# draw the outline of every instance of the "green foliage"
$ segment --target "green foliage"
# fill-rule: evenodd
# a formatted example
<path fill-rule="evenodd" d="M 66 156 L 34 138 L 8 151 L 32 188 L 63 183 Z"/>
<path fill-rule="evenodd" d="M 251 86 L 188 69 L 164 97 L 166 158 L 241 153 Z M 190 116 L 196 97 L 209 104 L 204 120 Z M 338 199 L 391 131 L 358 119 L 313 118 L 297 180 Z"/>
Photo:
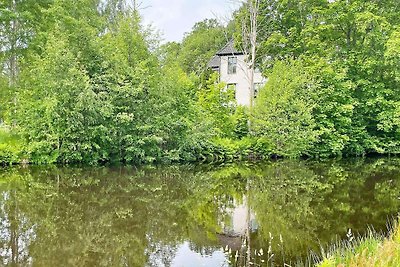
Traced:
<path fill-rule="evenodd" d="M 234 114 L 233 115 L 234 124 L 234 128 L 233 130 L 235 138 L 241 139 L 249 134 L 249 117 L 247 108 L 243 106 L 237 106 Z"/>
<path fill-rule="evenodd" d="M 94 94 L 90 87 L 89 79 L 85 72 L 79 65 L 75 57 L 68 48 L 66 40 L 60 36 L 48 38 L 45 55 L 38 56 L 31 62 L 33 69 L 23 80 L 20 98 L 18 124 L 23 125 L 22 134 L 27 137 L 34 162 L 41 163 L 52 161 L 56 161 L 61 157 L 66 157 L 62 160 L 66 162 L 82 161 L 87 153 L 93 153 L 89 137 L 84 129 L 90 126 L 90 110 L 96 103 Z M 83 116 L 84 112 L 88 115 Z"/>
<path fill-rule="evenodd" d="M 303 67 L 297 62 L 284 63 L 278 62 L 271 71 L 268 82 L 265 87 L 261 90 L 255 102 L 251 115 L 251 128 L 255 136 L 266 138 L 270 140 L 273 146 L 273 151 L 280 156 L 296 157 L 305 154 L 319 135 L 315 128 L 315 121 L 313 117 L 313 112 L 315 105 L 314 99 L 316 87 L 312 79 L 303 71 Z"/>
<path fill-rule="evenodd" d="M 232 93 L 222 90 L 222 86 L 210 82 L 203 93 L 194 91 L 196 79 L 188 76 L 177 63 L 173 54 L 179 47 L 171 45 L 165 47 L 160 56 L 161 68 L 155 56 L 151 53 L 147 33 L 141 30 L 141 22 L 136 12 L 115 11 L 112 3 L 104 8 L 104 20 L 98 16 L 90 3 L 82 0 L 82 8 L 77 9 L 62 0 L 51 7 L 47 15 L 52 19 L 43 42 L 43 49 L 33 50 L 26 62 L 26 67 L 22 73 L 18 107 L 18 123 L 21 127 L 22 135 L 28 140 L 31 159 L 35 163 L 61 162 L 65 163 L 80 162 L 92 163 L 109 161 L 138 162 L 196 160 L 202 158 L 202 152 L 215 147 L 210 140 L 214 136 L 232 136 L 234 124 L 243 124 L 243 115 L 233 118 Z M 197 24 L 194 30 L 204 32 L 216 27 L 222 28 L 211 21 Z M 210 118 L 199 125 L 200 117 L 209 114 Z M 239 126 L 240 136 L 244 134 L 243 126 Z M 74 31 L 75 27 L 83 30 L 78 32 Z M 105 19 L 110 21 L 104 27 Z"/>
<path fill-rule="evenodd" d="M 24 144 L 20 137 L 10 132 L 10 130 L 6 128 L 4 128 L 0 126 L 0 165 L 19 163 L 23 159 L 24 153 Z"/>
<path fill-rule="evenodd" d="M 194 93 L 194 82 L 180 67 L 174 64 L 166 64 L 161 71 L 164 77 L 160 78 L 158 98 L 159 114 L 157 114 L 157 120 L 153 127 L 157 125 L 162 132 L 163 142 L 161 146 L 163 150 L 163 160 L 177 161 L 188 160 L 189 155 L 184 151 L 189 147 L 198 145 L 196 144 L 203 138 L 197 135 L 204 135 L 203 131 L 196 134 L 195 126 L 196 122 L 195 110 L 193 97 Z"/>
<path fill-rule="evenodd" d="M 223 27 L 216 19 L 207 19 L 196 23 L 193 27 L 191 32 L 186 34 L 182 42 L 178 57 L 178 61 L 181 67 L 188 73 L 193 72 L 197 74 L 201 74 L 206 69 L 206 65 L 212 56 L 227 42 L 228 30 Z"/>
<path fill-rule="evenodd" d="M 242 37 L 244 26 L 248 25 L 248 11 L 245 4 L 234 15 L 234 19 L 225 27 L 213 19 L 198 22 L 180 43 L 168 43 L 159 47 L 156 35 L 144 27 L 138 11 L 132 11 L 125 0 L 27 1 L 4 1 L 0 3 L 0 46 L 4 48 L 0 53 L 0 123 L 12 128 L 24 142 L 29 160 L 37 163 L 60 162 L 64 163 L 81 162 L 94 164 L 113 161 L 124 162 L 184 161 L 205 160 L 215 161 L 248 158 L 262 158 L 274 155 L 289 157 L 308 156 L 322 158 L 334 156 L 366 155 L 370 153 L 389 154 L 400 154 L 400 79 L 399 6 L 393 0 L 375 1 L 271 0 L 261 1 L 258 23 L 257 65 L 270 79 L 256 100 L 254 109 L 250 111 L 235 104 L 234 95 L 206 66 L 210 59 L 232 36 L 245 47 Z"/>
<path fill-rule="evenodd" d="M 309 152 L 314 156 L 318 157 L 341 156 L 348 145 L 351 137 L 354 133 L 355 129 L 352 118 L 355 107 L 355 102 L 352 96 L 354 89 L 354 84 L 346 78 L 346 70 L 339 66 L 327 63 L 325 60 L 321 59 L 309 59 L 313 62 L 306 64 L 310 66 L 307 69 L 311 76 L 318 81 L 318 85 L 315 91 L 315 107 L 313 111 L 313 117 L 316 123 L 316 129 L 320 135 Z M 366 142 L 362 138 L 359 143 Z"/>
<path fill-rule="evenodd" d="M 4 75 L 0 75 L 0 126 L 3 121 L 5 121 L 7 117 L 7 113 L 10 109 L 11 104 L 12 100 L 12 91 L 9 87 L 8 83 L 8 79 Z"/>
<path fill-rule="evenodd" d="M 399 152 L 398 110 L 399 100 L 398 46 L 399 6 L 393 0 L 381 1 L 291 1 L 282 1 L 268 0 L 261 3 L 259 18 L 259 31 L 258 64 L 267 74 L 269 68 L 279 61 L 293 59 L 302 61 L 309 74 L 317 83 L 315 107 L 313 111 L 313 117 L 319 137 L 307 154 L 311 154 L 317 157 L 363 155 L 370 153 L 390 154 Z M 240 22 L 240 12 L 238 18 Z"/>
<path fill-rule="evenodd" d="M 198 101 L 197 105 L 199 109 L 199 114 L 203 119 L 208 120 L 211 125 L 210 131 L 217 137 L 232 137 L 235 123 L 232 115 L 235 111 L 236 106 L 233 89 L 228 87 L 224 83 L 218 82 L 218 73 L 213 73 L 204 88 L 201 88 L 198 92 Z"/>
<path fill-rule="evenodd" d="M 165 150 L 171 150 L 182 129 L 180 120 L 187 104 L 183 99 L 185 86 L 191 86 L 189 82 L 182 81 L 167 69 L 161 70 L 157 65 L 156 58 L 150 53 L 145 35 L 140 29 L 140 18 L 134 13 L 121 16 L 113 23 L 113 30 L 101 35 L 97 34 L 98 30 L 80 17 L 82 12 L 86 14 L 84 10 L 77 13 L 69 13 L 67 8 L 55 27 L 52 35 L 47 36 L 45 49 L 41 52 L 33 52 L 29 59 L 29 67 L 23 73 L 21 84 L 18 122 L 21 126 L 23 135 L 27 138 L 33 161 L 38 163 L 49 162 L 82 162 L 91 163 L 111 161 L 136 162 L 150 162 L 161 159 Z M 65 28 L 71 23 L 85 29 L 78 38 L 83 38 L 86 43 L 78 45 L 74 36 L 65 34 Z M 178 115 L 168 112 L 180 105 L 183 110 L 177 110 Z M 161 82 L 161 71 L 171 78 Z M 178 97 L 183 101 L 176 105 Z"/>

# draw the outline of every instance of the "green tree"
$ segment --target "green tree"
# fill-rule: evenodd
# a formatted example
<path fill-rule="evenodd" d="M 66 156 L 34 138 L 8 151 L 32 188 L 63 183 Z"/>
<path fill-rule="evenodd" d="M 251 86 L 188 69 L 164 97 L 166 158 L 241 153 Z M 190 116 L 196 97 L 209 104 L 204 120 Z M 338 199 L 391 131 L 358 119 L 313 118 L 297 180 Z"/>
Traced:
<path fill-rule="evenodd" d="M 255 102 L 254 108 L 251 112 L 251 125 L 254 136 L 261 137 L 270 140 L 274 147 L 273 151 L 280 156 L 296 157 L 301 155 L 308 154 L 308 150 L 316 140 L 318 133 L 315 129 L 315 122 L 313 116 L 313 110 L 315 106 L 314 96 L 316 87 L 313 81 L 304 71 L 301 64 L 293 61 L 289 63 L 277 62 L 269 75 L 269 79 L 267 85 L 260 92 Z"/>
<path fill-rule="evenodd" d="M 215 137 L 232 137 L 234 126 L 234 119 L 232 115 L 234 114 L 236 107 L 233 88 L 227 87 L 226 84 L 218 82 L 218 77 L 216 73 L 212 74 L 205 87 L 198 91 L 198 101 L 197 105 L 199 108 L 199 120 L 202 118 L 203 123 L 209 122 L 211 127 L 210 130 Z"/>
<path fill-rule="evenodd" d="M 197 23 L 193 26 L 192 31 L 186 34 L 182 42 L 178 58 L 178 61 L 183 69 L 188 73 L 193 72 L 197 74 L 201 74 L 206 69 L 206 65 L 215 53 L 225 45 L 230 40 L 228 30 L 214 19 L 207 19 Z"/>
<path fill-rule="evenodd" d="M 0 69 L 1 75 L 0 80 L 0 95 L 2 99 L 0 101 L 0 118 L 14 124 L 15 124 L 15 111 L 17 103 L 16 87 L 19 79 L 19 74 L 21 70 L 21 60 L 31 48 L 32 41 L 37 37 L 39 30 L 45 23 L 44 14 L 51 5 L 53 0 L 36 1 L 30 0 L 5 0 L 0 2 Z M 5 115 L 7 109 L 8 116 Z"/>
<path fill-rule="evenodd" d="M 20 97 L 18 120 L 23 135 L 27 137 L 34 161 L 38 162 L 57 161 L 62 155 L 65 162 L 84 160 L 85 151 L 87 156 L 91 153 L 90 137 L 86 131 L 90 124 L 89 120 L 94 120 L 90 116 L 90 112 L 97 103 L 89 82 L 89 78 L 67 46 L 67 42 L 59 36 L 49 37 L 46 47 L 46 53 L 31 62 L 33 69 L 24 77 Z"/>
<path fill-rule="evenodd" d="M 372 152 L 383 153 L 396 153 L 399 149 L 397 116 L 398 118 L 398 74 L 394 65 L 396 32 L 399 25 L 399 5 L 393 1 L 324 1 L 320 0 L 310 1 L 286 1 L 273 0 L 262 2 L 260 25 L 261 45 L 259 51 L 259 61 L 263 69 L 268 69 L 278 60 L 293 58 L 302 60 L 318 82 L 320 94 L 318 104 L 314 115 L 317 126 L 322 132 L 321 138 L 314 148 L 316 155 L 322 156 L 343 154 L 348 155 L 361 155 Z"/>

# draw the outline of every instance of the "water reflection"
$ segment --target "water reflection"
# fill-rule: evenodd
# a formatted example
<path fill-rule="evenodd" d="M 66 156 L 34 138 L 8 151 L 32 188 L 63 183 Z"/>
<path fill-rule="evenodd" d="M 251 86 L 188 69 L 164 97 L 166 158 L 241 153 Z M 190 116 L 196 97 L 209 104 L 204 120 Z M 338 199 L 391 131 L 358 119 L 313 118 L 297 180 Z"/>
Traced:
<path fill-rule="evenodd" d="M 399 210 L 400 164 L 399 159 L 378 159 L 365 161 L 329 162 L 282 161 L 251 165 L 234 165 L 215 167 L 184 166 L 135 168 L 131 167 L 65 168 L 48 167 L 8 168 L 0 170 L 0 264 L 14 266 L 229 266 L 245 266 L 251 262 L 257 266 L 280 266 L 284 263 L 293 264 L 299 261 L 306 265 L 310 250 L 316 251 L 336 238 L 344 238 L 349 227 L 355 233 L 364 233 L 370 224 L 377 229 L 385 229 L 387 218 L 394 215 Z"/>

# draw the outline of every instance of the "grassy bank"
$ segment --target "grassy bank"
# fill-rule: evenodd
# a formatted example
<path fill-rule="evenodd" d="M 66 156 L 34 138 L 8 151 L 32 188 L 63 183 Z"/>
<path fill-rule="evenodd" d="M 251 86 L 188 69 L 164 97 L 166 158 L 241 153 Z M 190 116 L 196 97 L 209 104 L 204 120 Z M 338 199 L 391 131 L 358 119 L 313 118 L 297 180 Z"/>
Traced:
<path fill-rule="evenodd" d="M 352 238 L 347 242 L 337 247 L 333 248 L 331 253 L 327 253 L 323 261 L 317 265 L 318 267 L 345 266 L 376 266 L 395 267 L 400 266 L 400 228 L 397 222 L 390 232 L 389 237 L 385 237 L 372 231 L 368 236 L 357 240 L 352 240 Z"/>

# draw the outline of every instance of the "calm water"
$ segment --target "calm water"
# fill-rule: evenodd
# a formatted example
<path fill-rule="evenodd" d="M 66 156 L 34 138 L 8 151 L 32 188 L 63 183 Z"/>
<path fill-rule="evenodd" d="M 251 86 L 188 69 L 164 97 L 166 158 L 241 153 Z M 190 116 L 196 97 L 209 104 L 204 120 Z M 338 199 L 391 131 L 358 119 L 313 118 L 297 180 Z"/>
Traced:
<path fill-rule="evenodd" d="M 231 165 L 215 167 L 196 166 L 148 167 L 99 167 L 93 168 L 19 167 L 0 169 L 0 265 L 21 266 L 242 266 L 251 261 L 256 266 L 282 266 L 284 262 L 294 265 L 307 264 L 311 250 L 318 255 L 323 247 L 336 240 L 345 239 L 349 228 L 356 235 L 365 233 L 369 227 L 385 231 L 388 218 L 396 215 L 400 206 L 400 159 L 376 159 L 340 162 L 330 162 L 281 161 L 251 165 Z"/>

